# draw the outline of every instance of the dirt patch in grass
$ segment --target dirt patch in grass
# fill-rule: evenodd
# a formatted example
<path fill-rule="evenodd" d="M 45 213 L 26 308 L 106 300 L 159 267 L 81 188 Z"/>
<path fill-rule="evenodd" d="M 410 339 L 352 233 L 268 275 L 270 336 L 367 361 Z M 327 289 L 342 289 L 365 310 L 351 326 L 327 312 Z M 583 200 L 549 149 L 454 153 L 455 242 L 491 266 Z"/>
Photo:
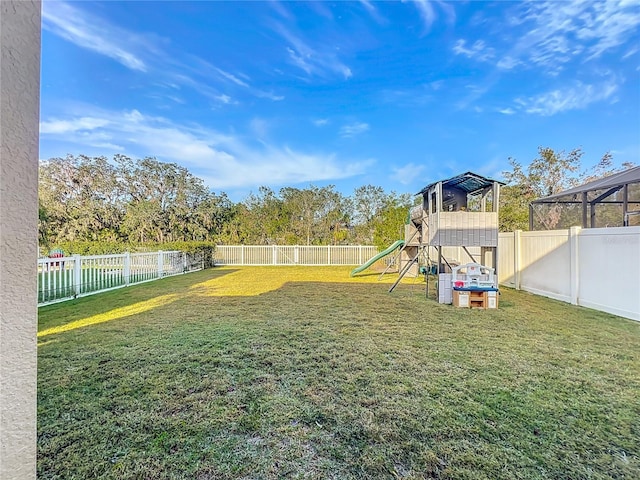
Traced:
<path fill-rule="evenodd" d="M 378 283 L 378 274 L 349 278 L 349 268 L 260 267 L 208 270 L 40 309 L 38 417 L 38 478 L 190 479 L 373 478 L 640 478 L 640 330 L 636 322 L 507 289 L 502 290 L 499 310 L 459 310 L 424 298 L 424 281 L 407 279 L 391 294 L 387 293 L 393 275 Z"/>

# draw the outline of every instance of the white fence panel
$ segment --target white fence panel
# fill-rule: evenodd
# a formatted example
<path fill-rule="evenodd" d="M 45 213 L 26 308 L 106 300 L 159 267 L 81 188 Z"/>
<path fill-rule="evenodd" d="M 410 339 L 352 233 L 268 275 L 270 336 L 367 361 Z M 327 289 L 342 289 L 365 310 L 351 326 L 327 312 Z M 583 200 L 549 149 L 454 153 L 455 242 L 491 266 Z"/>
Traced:
<path fill-rule="evenodd" d="M 179 274 L 204 268 L 204 259 L 199 255 L 191 255 L 177 251 L 158 251 L 160 252 L 105 255 L 62 257 L 58 258 L 40 258 L 37 262 L 38 288 L 38 305 L 46 304 L 118 288 L 133 284 L 154 280 L 167 276 Z"/>
<path fill-rule="evenodd" d="M 515 253 L 515 233 L 511 232 L 506 233 L 499 233 L 497 257 L 498 283 L 509 286 L 515 286 L 515 264 L 514 259 Z"/>
<path fill-rule="evenodd" d="M 499 255 L 499 271 L 500 283 L 549 297 L 640 321 L 640 227 L 629 227 L 582 229 L 574 227 L 569 230 L 555 231 L 515 232 L 511 234 L 500 234 Z"/>
<path fill-rule="evenodd" d="M 578 278 L 579 301 L 580 305 L 635 319 L 640 321 L 640 227 L 620 227 L 616 228 L 588 229 L 582 230 L 578 238 L 578 249 L 579 255 Z"/>
<path fill-rule="evenodd" d="M 58 299 L 58 298 L 71 297 L 75 296 L 74 277 L 75 265 L 78 258 L 70 257 L 64 257 L 60 258 L 40 258 L 37 262 L 38 288 L 38 304 L 43 303 Z"/>
<path fill-rule="evenodd" d="M 520 260 L 520 284 L 522 289 L 538 294 L 542 294 L 560 300 L 570 302 L 571 286 L 570 282 L 571 270 L 571 254 L 569 246 L 569 231 L 522 232 L 521 237 Z"/>
<path fill-rule="evenodd" d="M 244 246 L 231 246 L 221 245 L 216 247 L 215 252 L 215 265 L 244 265 Z"/>
<path fill-rule="evenodd" d="M 298 248 L 294 246 L 273 246 L 274 253 L 273 254 L 273 259 L 274 265 L 296 265 L 298 262 Z"/>
<path fill-rule="evenodd" d="M 132 284 L 153 280 L 159 277 L 158 260 L 158 252 L 151 252 L 149 253 L 134 253 L 130 254 L 130 267 L 128 284 Z"/>
<path fill-rule="evenodd" d="M 85 294 L 90 292 L 101 291 L 125 285 L 125 273 L 124 275 L 125 256 L 123 253 L 118 255 L 105 255 L 76 257 L 79 261 L 81 266 L 80 283 L 76 287 L 77 294 Z"/>
<path fill-rule="evenodd" d="M 330 265 L 329 251 L 327 246 L 306 246 L 300 249 L 299 259 L 301 264 L 306 265 Z"/>
<path fill-rule="evenodd" d="M 239 246 L 231 246 L 221 245 L 216 247 L 215 261 L 216 265 L 246 265 L 250 266 L 263 265 L 301 265 L 314 266 L 337 265 L 360 265 L 379 252 L 375 246 L 257 246 L 253 245 Z"/>
<path fill-rule="evenodd" d="M 250 265 L 261 265 L 271 263 L 273 262 L 273 248 L 269 246 L 256 246 L 258 247 L 245 248 L 245 254 L 244 256 L 245 264 Z"/>
<path fill-rule="evenodd" d="M 343 247 L 331 247 L 331 260 L 333 265 L 360 265 L 378 253 L 378 248 L 371 246 L 347 246 Z"/>

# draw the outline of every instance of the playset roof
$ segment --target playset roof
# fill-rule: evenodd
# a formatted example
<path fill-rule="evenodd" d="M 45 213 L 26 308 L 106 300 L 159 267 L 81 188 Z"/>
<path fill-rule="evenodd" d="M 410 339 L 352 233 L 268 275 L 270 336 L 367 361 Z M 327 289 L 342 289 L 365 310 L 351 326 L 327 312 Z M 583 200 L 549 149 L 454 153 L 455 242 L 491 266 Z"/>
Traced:
<path fill-rule="evenodd" d="M 422 189 L 417 195 L 423 195 L 428 192 L 429 189 L 438 183 L 442 182 L 443 188 L 458 188 L 470 194 L 488 187 L 492 187 L 495 182 L 503 186 L 505 184 L 499 181 L 487 178 L 476 174 L 472 172 L 466 172 L 466 173 L 458 175 L 449 179 L 431 183 Z"/>

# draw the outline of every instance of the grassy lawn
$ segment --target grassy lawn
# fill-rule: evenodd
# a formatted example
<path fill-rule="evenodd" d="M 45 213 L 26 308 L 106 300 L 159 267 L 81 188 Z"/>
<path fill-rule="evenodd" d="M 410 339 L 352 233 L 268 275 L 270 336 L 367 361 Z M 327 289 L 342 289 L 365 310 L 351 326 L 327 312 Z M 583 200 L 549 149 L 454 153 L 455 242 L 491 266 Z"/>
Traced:
<path fill-rule="evenodd" d="M 573 479 L 640 478 L 640 323 L 503 288 L 499 310 L 463 310 L 425 299 L 423 280 L 406 280 L 391 294 L 387 293 L 392 274 L 380 283 L 375 273 L 349 279 L 350 268 L 258 267 L 250 268 L 215 268 L 39 309 L 38 477 L 44 479 L 353 479 L 440 478 L 463 479 Z"/>

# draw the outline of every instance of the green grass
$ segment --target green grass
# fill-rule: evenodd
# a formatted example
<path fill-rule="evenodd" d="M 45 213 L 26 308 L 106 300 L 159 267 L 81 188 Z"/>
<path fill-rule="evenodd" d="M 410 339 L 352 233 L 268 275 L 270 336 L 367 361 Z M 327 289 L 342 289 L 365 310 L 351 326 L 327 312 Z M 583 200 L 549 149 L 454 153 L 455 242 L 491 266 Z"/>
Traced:
<path fill-rule="evenodd" d="M 640 324 L 628 320 L 503 288 L 498 310 L 466 310 L 438 304 L 424 298 L 424 282 L 409 280 L 387 294 L 393 275 L 378 283 L 375 273 L 349 279 L 350 268 L 261 267 L 237 269 L 217 268 L 41 308 L 39 330 L 38 477 L 44 479 L 271 479 L 288 478 L 331 479 L 440 478 L 463 479 L 575 479 L 640 478 Z"/>

